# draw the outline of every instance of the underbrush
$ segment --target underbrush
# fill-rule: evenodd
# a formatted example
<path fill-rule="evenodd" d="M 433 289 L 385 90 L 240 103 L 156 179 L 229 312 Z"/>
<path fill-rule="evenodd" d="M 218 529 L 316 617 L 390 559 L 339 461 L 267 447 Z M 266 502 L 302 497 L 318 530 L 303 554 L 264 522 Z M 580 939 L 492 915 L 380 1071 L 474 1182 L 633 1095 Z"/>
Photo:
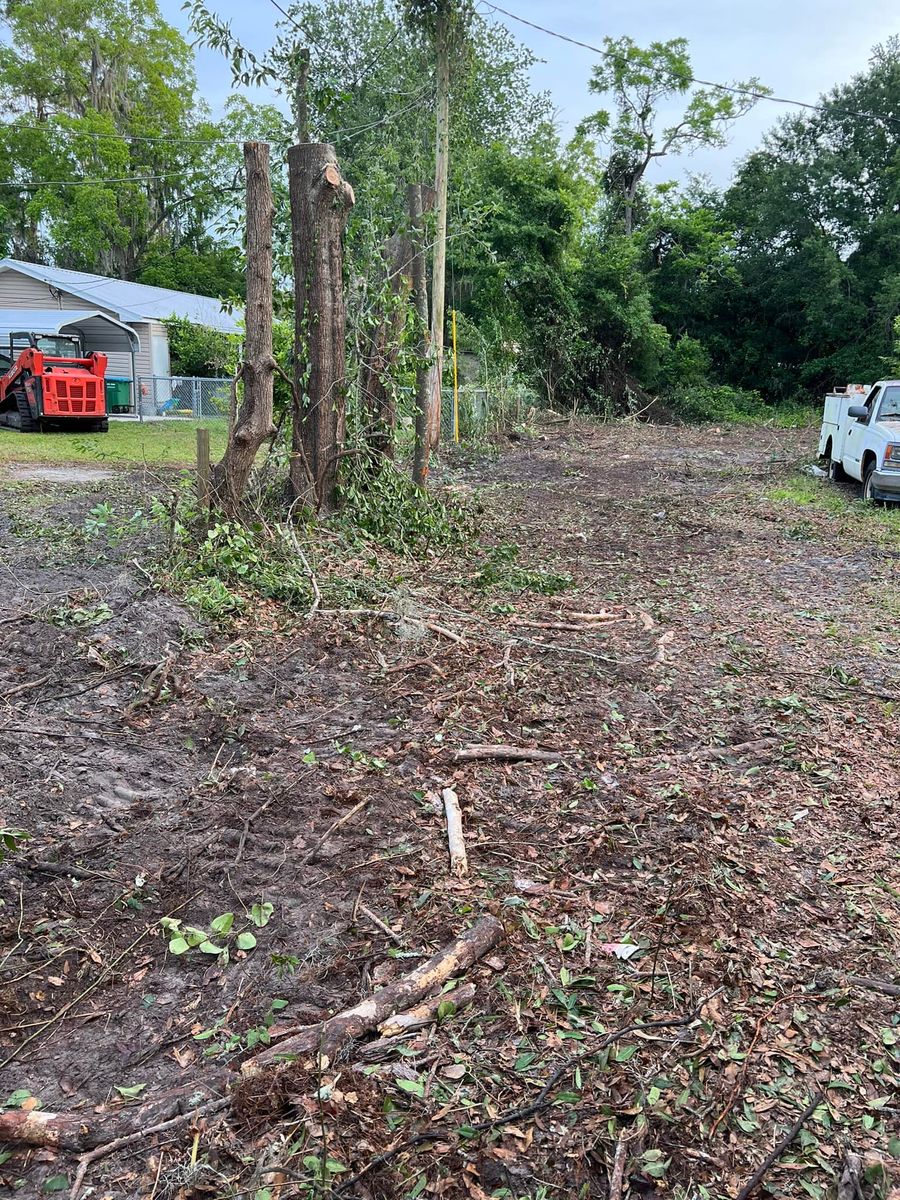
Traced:
<path fill-rule="evenodd" d="M 504 543 L 490 548 L 469 582 L 471 586 L 483 591 L 494 589 L 510 592 L 530 591 L 546 595 L 556 595 L 572 586 L 572 576 L 566 573 L 524 567 L 518 563 L 519 547 L 510 543 Z"/>
<path fill-rule="evenodd" d="M 689 423 L 719 423 L 740 424 L 770 422 L 779 427 L 786 428 L 804 427 L 811 421 L 811 409 L 797 403 L 775 406 L 766 403 L 760 393 L 754 390 L 739 389 L 726 385 L 698 384 L 683 384 L 673 388 L 663 398 L 666 405 L 683 420 Z"/>
<path fill-rule="evenodd" d="M 464 544 L 475 534 L 474 512 L 460 502 L 419 487 L 392 463 L 386 462 L 374 473 L 363 466 L 354 467 L 339 489 L 340 512 L 330 523 L 352 542 L 361 539 L 373 542 L 399 554 L 419 557 Z"/>
<path fill-rule="evenodd" d="M 307 512 L 285 513 L 283 495 L 265 485 L 257 491 L 245 521 L 210 518 L 198 509 L 191 479 L 186 474 L 167 497 L 156 497 L 144 510 L 129 515 L 117 512 L 108 502 L 95 505 L 85 518 L 80 536 L 87 541 L 104 539 L 109 546 L 132 543 L 138 530 L 144 538 L 141 558 L 155 581 L 179 595 L 201 618 L 227 624 L 251 614 L 259 597 L 293 609 L 367 607 L 383 601 L 418 563 L 468 543 L 477 535 L 474 511 L 460 502 L 417 487 L 391 464 L 374 476 L 357 469 L 347 474 L 341 493 L 342 508 L 336 513 L 318 520 Z"/>

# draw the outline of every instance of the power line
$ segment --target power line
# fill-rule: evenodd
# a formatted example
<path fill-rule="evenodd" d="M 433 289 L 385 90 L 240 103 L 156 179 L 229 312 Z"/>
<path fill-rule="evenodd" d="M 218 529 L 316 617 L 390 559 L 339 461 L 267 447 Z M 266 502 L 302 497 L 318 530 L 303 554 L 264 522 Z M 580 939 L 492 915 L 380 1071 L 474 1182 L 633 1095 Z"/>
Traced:
<path fill-rule="evenodd" d="M 144 183 L 174 178 L 182 178 L 190 172 L 190 168 L 185 168 L 179 171 L 145 176 L 134 176 L 115 178 L 69 179 L 28 182 L 0 181 L 0 186 L 17 191 L 28 190 L 36 190 L 44 187 L 73 186 L 101 186 L 109 184 Z M 206 179 L 212 178 L 206 175 Z"/>
<path fill-rule="evenodd" d="M 689 82 L 738 95 L 745 95 L 756 100 L 764 100 L 779 104 L 798 107 L 817 112 L 831 111 L 856 118 L 880 121 L 900 127 L 900 120 L 886 115 L 861 112 L 832 105 L 828 110 L 821 104 L 786 98 L 740 85 L 729 85 L 706 80 L 691 75 L 686 77 Z M 554 38 L 588 50 L 602 57 L 624 62 L 628 60 L 609 51 L 538 24 L 497 5 L 490 0 L 480 0 L 483 4 L 493 12 L 501 14 Z"/>
<path fill-rule="evenodd" d="M 106 139 L 156 143 L 161 142 L 183 144 L 214 145 L 218 144 L 240 146 L 247 140 L 267 140 L 263 138 L 232 139 L 217 137 L 207 138 L 171 135 L 141 135 L 118 132 L 108 132 L 74 129 L 63 126 L 52 125 L 46 121 L 32 124 L 13 121 L 0 124 L 0 131 L 12 130 L 17 131 L 44 131 L 75 137 L 88 137 L 96 139 Z"/>

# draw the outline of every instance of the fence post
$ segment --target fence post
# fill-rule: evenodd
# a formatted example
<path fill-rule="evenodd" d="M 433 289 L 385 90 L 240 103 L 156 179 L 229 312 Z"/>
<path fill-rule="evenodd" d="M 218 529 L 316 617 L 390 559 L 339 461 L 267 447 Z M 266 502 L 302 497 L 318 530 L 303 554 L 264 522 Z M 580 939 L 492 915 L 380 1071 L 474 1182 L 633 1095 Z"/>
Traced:
<path fill-rule="evenodd" d="M 202 513 L 208 514 L 210 508 L 211 494 L 210 443 L 208 428 L 198 428 L 196 432 L 197 462 L 197 498 Z"/>

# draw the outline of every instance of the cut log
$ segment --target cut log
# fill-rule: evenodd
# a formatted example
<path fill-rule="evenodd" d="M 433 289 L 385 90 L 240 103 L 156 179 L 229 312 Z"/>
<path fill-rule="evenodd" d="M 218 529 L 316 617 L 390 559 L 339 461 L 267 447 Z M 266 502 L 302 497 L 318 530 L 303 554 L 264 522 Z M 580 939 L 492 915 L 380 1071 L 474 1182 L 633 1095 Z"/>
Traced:
<path fill-rule="evenodd" d="M 284 1039 L 264 1049 L 242 1064 L 241 1072 L 250 1077 L 262 1068 L 277 1064 L 280 1057 L 319 1053 L 332 1059 L 341 1046 L 370 1032 L 394 1015 L 420 1003 L 450 978 L 466 969 L 477 961 L 504 937 L 503 924 L 494 916 L 485 916 L 429 960 L 352 1008 L 317 1024 L 300 1028 Z"/>
<path fill-rule="evenodd" d="M 468 873 L 468 867 L 462 823 L 462 816 L 457 793 L 451 788 L 446 788 L 442 790 L 442 795 L 447 825 L 447 833 L 451 873 L 458 878 L 464 878 Z"/>
<path fill-rule="evenodd" d="M 392 1015 L 378 1026 L 380 1036 L 388 1038 L 403 1033 L 407 1033 L 426 1027 L 437 1020 L 440 1007 L 446 1002 L 452 1002 L 457 1012 L 473 1002 L 476 992 L 475 984 L 463 983 L 450 992 L 443 992 L 404 1012 Z"/>
<path fill-rule="evenodd" d="M 455 757 L 457 761 L 468 761 L 486 759 L 496 759 L 509 761 L 528 760 L 546 762 L 559 762 L 563 756 L 558 752 L 508 745 L 483 745 L 473 744 L 456 751 Z"/>

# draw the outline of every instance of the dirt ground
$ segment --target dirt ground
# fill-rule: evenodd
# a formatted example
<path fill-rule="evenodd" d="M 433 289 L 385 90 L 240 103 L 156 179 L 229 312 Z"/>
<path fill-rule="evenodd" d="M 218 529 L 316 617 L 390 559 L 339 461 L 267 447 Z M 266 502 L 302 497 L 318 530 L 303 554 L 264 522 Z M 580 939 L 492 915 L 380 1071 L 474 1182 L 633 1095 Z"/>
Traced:
<path fill-rule="evenodd" d="M 0 552 L 6 593 L 0 645 L 0 825 L 28 833 L 0 870 L 0 1104 L 72 1114 L 87 1128 L 148 1127 L 223 1095 L 244 1061 L 288 1027 L 314 1023 L 370 995 L 489 913 L 502 919 L 506 938 L 462 977 L 476 995 L 405 1038 L 356 1038 L 331 1062 L 300 1058 L 283 1086 L 243 1088 L 234 1106 L 184 1120 L 86 1164 L 82 1197 L 511 1197 L 734 1197 L 777 1149 L 754 1195 L 832 1197 L 848 1150 L 865 1156 L 864 1197 L 887 1196 L 900 1179 L 900 706 L 900 512 L 864 508 L 851 492 L 799 472 L 813 456 L 813 431 L 582 425 L 507 444 L 499 455 L 443 468 L 438 482 L 481 507 L 481 544 L 422 563 L 391 561 L 386 618 L 357 613 L 292 614 L 268 602 L 226 628 L 208 626 L 156 581 L 152 544 L 84 532 L 96 504 L 141 505 L 155 483 L 125 474 L 76 482 L 0 478 Z M 11 1148 L 0 1166 L 0 1195 L 70 1194 L 79 1156 L 59 1148 Z M 462 805 L 470 874 L 450 874 L 440 790 L 452 785 Z M 458 761 L 456 750 L 477 743 L 556 751 L 559 761 Z M 169 952 L 164 917 L 201 929 L 228 952 Z M 231 930 L 210 926 L 222 913 L 236 914 Z"/>

